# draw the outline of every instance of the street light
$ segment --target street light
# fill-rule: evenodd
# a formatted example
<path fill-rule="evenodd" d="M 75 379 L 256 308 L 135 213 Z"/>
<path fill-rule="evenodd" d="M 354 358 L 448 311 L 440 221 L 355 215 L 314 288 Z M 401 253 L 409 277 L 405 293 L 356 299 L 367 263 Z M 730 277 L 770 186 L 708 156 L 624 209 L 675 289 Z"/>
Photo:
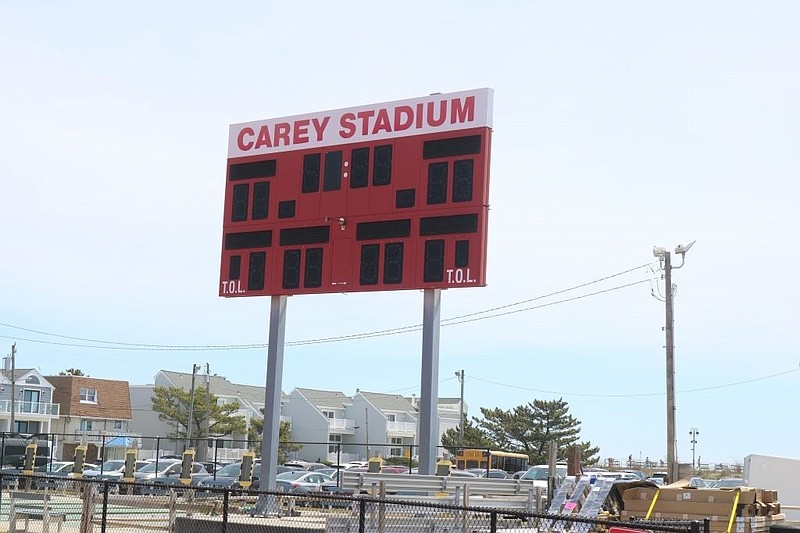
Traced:
<path fill-rule="evenodd" d="M 676 481 L 679 476 L 675 450 L 675 417 L 674 354 L 674 334 L 673 301 L 674 293 L 672 283 L 672 270 L 680 268 L 685 264 L 685 255 L 696 241 L 692 241 L 675 246 L 675 253 L 681 255 L 681 265 L 673 267 L 671 261 L 671 253 L 662 246 L 653 247 L 653 255 L 659 259 L 664 272 L 665 286 L 665 308 L 666 366 L 667 414 L 667 470 L 670 482 Z"/>
<path fill-rule="evenodd" d="M 699 432 L 698 428 L 692 427 L 689 431 L 691 438 L 690 442 L 692 445 L 692 469 L 694 474 L 696 464 L 695 459 L 696 448 L 697 440 L 697 436 Z"/>

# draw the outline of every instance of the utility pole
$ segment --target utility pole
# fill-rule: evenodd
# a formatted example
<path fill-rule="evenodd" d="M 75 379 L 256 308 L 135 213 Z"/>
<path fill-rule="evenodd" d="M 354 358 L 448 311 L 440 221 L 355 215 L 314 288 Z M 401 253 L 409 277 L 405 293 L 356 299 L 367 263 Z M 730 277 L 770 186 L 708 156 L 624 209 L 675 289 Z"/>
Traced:
<path fill-rule="evenodd" d="M 674 292 L 672 282 L 672 270 L 683 267 L 685 263 L 685 255 L 696 241 L 692 241 L 675 247 L 675 253 L 681 255 L 682 260 L 679 266 L 673 268 L 670 252 L 663 247 L 654 247 L 653 255 L 659 258 L 664 271 L 665 289 L 665 313 L 666 373 L 667 413 L 667 469 L 669 482 L 673 483 L 679 479 L 679 471 L 676 452 L 676 444 L 675 419 L 676 415 L 675 394 L 674 341 L 674 328 L 673 305 Z"/>
<path fill-rule="evenodd" d="M 675 430 L 676 416 L 675 394 L 674 345 L 673 291 L 672 282 L 672 269 L 670 252 L 666 252 L 663 258 L 665 277 L 665 326 L 666 348 L 666 377 L 667 399 L 667 467 L 669 478 L 669 483 L 675 482 L 679 479 L 675 448 L 676 440 Z"/>
<path fill-rule="evenodd" d="M 15 388 L 15 381 L 16 383 L 15 369 L 16 343 L 13 342 L 11 352 L 11 375 L 10 380 L 11 384 L 10 391 L 11 395 L 10 414 L 10 432 L 16 432 L 15 417 L 15 399 L 16 395 Z"/>
<path fill-rule="evenodd" d="M 460 391 L 459 414 L 459 423 L 458 444 L 459 448 L 462 444 L 464 435 L 464 427 L 465 423 L 464 418 L 464 384 L 465 374 L 463 369 L 454 373 L 458 377 L 460 384 Z"/>
<path fill-rule="evenodd" d="M 195 392 L 195 383 L 196 375 L 199 365 L 193 363 L 190 395 L 188 409 L 187 430 L 184 451 L 190 448 L 193 426 L 193 412 Z"/>
<path fill-rule="evenodd" d="M 204 461 L 208 461 L 208 442 L 210 438 L 210 415 L 211 411 L 210 404 L 210 364 L 206 363 L 206 395 L 205 410 L 206 408 L 204 427 L 204 432 L 205 438 L 202 446 L 203 452 L 202 456 Z"/>

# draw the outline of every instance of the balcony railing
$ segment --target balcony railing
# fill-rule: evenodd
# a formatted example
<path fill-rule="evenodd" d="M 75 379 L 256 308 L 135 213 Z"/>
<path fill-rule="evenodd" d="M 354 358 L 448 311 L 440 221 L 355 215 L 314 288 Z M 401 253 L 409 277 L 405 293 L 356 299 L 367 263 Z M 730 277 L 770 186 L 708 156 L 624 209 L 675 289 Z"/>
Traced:
<path fill-rule="evenodd" d="M 349 419 L 345 419 L 329 418 L 329 431 L 354 431 L 356 423 L 355 420 Z"/>
<path fill-rule="evenodd" d="M 416 423 L 405 422 L 389 421 L 387 423 L 387 432 L 391 434 L 412 434 L 412 435 L 416 433 Z"/>
<path fill-rule="evenodd" d="M 130 439 L 130 445 L 133 447 L 140 447 L 140 439 L 142 435 L 140 433 L 136 433 L 113 431 L 87 431 L 77 430 L 74 434 L 75 441 L 83 441 L 99 445 L 106 444 L 110 442 L 117 437 L 121 437 L 122 441 L 116 441 L 116 444 L 128 444 L 127 439 Z"/>
<path fill-rule="evenodd" d="M 24 401 L 14 401 L 15 414 L 52 416 L 57 417 L 60 411 L 60 404 L 44 402 Z M 11 400 L 2 400 L 0 403 L 0 414 L 11 414 Z"/>

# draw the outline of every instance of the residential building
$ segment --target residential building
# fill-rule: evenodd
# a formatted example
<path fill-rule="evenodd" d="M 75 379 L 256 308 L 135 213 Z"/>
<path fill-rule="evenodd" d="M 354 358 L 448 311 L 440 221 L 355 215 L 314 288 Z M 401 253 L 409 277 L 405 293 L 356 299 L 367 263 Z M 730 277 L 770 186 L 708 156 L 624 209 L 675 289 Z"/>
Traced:
<path fill-rule="evenodd" d="M 363 443 L 365 456 L 369 457 L 377 455 L 384 457 L 405 457 L 417 455 L 416 451 L 418 428 L 417 411 L 410 401 L 401 395 L 366 392 L 357 390 L 352 401 L 351 413 L 357 414 L 358 428 L 354 436 L 356 442 Z"/>
<path fill-rule="evenodd" d="M 126 447 L 136 447 L 140 445 L 129 426 L 132 416 L 128 381 L 93 378 L 86 376 L 60 375 L 46 377 L 55 388 L 52 398 L 61 405 L 61 417 L 52 424 L 52 431 L 60 441 L 58 456 L 63 459 L 71 460 L 76 447 L 83 443 L 87 445 L 86 460 L 89 462 L 123 456 Z"/>
<path fill-rule="evenodd" d="M 60 410 L 58 402 L 53 398 L 54 386 L 44 376 L 34 369 L 15 369 L 12 376 L 10 357 L 6 357 L 4 368 L 0 377 L 0 432 L 30 434 L 51 433 L 54 421 L 58 418 Z"/>
<path fill-rule="evenodd" d="M 441 445 L 443 435 L 450 429 L 457 429 L 460 424 L 459 419 L 461 415 L 461 398 L 439 398 L 437 404 L 438 430 L 436 441 L 437 446 Z M 408 399 L 418 413 L 419 409 L 420 399 L 413 395 Z M 468 406 L 464 402 L 463 411 L 464 420 L 468 420 Z M 445 451 L 440 449 L 437 453 L 439 457 Z"/>
<path fill-rule="evenodd" d="M 139 433 L 157 438 L 149 441 L 159 441 L 151 444 L 164 452 L 179 453 L 183 451 L 186 442 L 172 438 L 178 431 L 173 422 L 161 420 L 158 413 L 152 410 L 153 391 L 155 387 L 175 387 L 191 392 L 193 374 L 161 370 L 155 375 L 154 384 L 131 386 L 131 398 L 134 409 L 133 428 Z M 199 373 L 194 376 L 194 389 L 207 389 L 220 405 L 235 403 L 240 407 L 232 414 L 243 417 L 248 427 L 253 420 L 263 419 L 264 413 L 265 387 L 260 387 L 233 383 L 222 376 Z M 197 452 L 209 458 L 226 459 L 238 459 L 249 447 L 246 434 L 220 436 L 212 433 L 208 443 L 210 447 L 206 452 L 203 442 Z M 289 398 L 282 394 L 282 403 Z M 282 416 L 281 421 L 290 421 Z"/>
<path fill-rule="evenodd" d="M 357 435 L 358 425 L 350 410 L 353 404 L 352 399 L 340 391 L 329 391 L 300 388 L 295 388 L 289 394 L 289 399 L 282 411 L 291 418 L 292 441 L 302 444 L 302 448 L 293 454 L 297 458 L 313 462 L 326 461 L 337 463 L 359 458 L 358 453 L 344 453 L 345 444 L 353 443 L 353 436 Z"/>

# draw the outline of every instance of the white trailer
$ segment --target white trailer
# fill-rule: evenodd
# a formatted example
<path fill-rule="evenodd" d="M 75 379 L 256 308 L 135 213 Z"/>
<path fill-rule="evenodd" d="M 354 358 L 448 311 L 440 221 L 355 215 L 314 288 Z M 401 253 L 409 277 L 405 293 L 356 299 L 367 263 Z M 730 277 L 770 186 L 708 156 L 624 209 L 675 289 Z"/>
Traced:
<path fill-rule="evenodd" d="M 752 454 L 745 457 L 744 462 L 744 485 L 752 487 L 777 491 L 778 500 L 781 504 L 781 510 L 788 520 L 800 520 L 800 458 L 794 458 L 765 455 Z"/>

